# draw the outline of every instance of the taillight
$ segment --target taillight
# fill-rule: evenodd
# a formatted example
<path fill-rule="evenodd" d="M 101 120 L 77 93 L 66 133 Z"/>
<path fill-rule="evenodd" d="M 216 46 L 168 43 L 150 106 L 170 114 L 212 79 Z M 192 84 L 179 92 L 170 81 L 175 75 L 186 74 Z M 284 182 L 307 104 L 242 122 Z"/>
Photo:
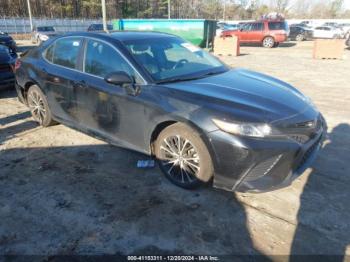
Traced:
<path fill-rule="evenodd" d="M 13 68 L 14 72 L 15 72 L 19 69 L 21 65 L 21 61 L 18 59 L 17 58 L 15 64 Z"/>

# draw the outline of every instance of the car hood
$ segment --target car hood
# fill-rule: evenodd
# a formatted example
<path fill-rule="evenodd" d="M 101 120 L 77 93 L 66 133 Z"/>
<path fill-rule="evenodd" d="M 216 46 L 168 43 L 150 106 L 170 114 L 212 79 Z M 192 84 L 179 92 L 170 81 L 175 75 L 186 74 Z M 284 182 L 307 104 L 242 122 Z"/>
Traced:
<path fill-rule="evenodd" d="M 232 115 L 243 120 L 271 122 L 283 119 L 293 118 L 301 113 L 306 112 L 314 117 L 316 111 L 313 107 L 310 100 L 292 86 L 284 82 L 269 76 L 259 73 L 243 69 L 234 69 L 224 73 L 209 77 L 191 81 L 169 84 L 166 86 L 173 88 L 200 95 L 206 97 L 208 106 L 220 108 L 225 105 L 225 110 L 232 111 Z"/>

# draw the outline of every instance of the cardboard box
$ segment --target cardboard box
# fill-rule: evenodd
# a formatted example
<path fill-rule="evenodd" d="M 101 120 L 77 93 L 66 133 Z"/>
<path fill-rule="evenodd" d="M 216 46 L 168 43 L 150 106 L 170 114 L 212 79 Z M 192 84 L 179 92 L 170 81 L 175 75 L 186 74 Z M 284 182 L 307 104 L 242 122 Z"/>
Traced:
<path fill-rule="evenodd" d="M 345 46 L 345 40 L 343 39 L 316 39 L 314 42 L 313 54 L 313 58 L 316 59 L 342 59 L 343 57 L 344 50 Z"/>
<path fill-rule="evenodd" d="M 214 54 L 217 55 L 226 55 L 239 56 L 240 52 L 240 49 L 238 37 L 234 36 L 230 37 L 226 37 L 226 38 L 219 37 L 215 37 L 214 44 Z"/>

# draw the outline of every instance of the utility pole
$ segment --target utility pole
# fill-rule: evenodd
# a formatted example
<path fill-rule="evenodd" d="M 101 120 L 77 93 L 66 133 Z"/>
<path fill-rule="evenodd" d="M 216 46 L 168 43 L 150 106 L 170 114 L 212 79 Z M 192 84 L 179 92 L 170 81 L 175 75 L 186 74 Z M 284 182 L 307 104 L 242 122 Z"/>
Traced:
<path fill-rule="evenodd" d="M 226 19 L 226 0 L 224 0 L 223 7 L 223 21 L 227 20 Z"/>
<path fill-rule="evenodd" d="M 171 9 L 170 0 L 168 0 L 168 19 L 171 19 Z"/>
<path fill-rule="evenodd" d="M 102 10 L 103 26 L 103 30 L 106 32 L 108 32 L 106 17 L 106 5 L 105 0 L 101 0 Z"/>
<path fill-rule="evenodd" d="M 30 0 L 27 0 L 27 4 L 29 17 L 30 23 L 31 33 L 33 30 L 32 14 L 31 11 Z"/>

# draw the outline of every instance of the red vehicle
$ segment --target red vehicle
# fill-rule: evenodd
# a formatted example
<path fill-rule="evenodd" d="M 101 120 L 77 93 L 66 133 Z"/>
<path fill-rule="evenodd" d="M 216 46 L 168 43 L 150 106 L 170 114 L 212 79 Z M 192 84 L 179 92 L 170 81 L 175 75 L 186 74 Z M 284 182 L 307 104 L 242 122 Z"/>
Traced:
<path fill-rule="evenodd" d="M 289 30 L 288 24 L 283 20 L 263 20 L 259 21 L 249 22 L 242 24 L 239 30 L 228 30 L 222 32 L 221 37 L 230 37 L 234 35 L 238 37 L 240 42 L 245 43 L 261 43 L 265 47 L 269 48 L 276 47 L 282 42 L 286 41 L 288 36 Z"/>

